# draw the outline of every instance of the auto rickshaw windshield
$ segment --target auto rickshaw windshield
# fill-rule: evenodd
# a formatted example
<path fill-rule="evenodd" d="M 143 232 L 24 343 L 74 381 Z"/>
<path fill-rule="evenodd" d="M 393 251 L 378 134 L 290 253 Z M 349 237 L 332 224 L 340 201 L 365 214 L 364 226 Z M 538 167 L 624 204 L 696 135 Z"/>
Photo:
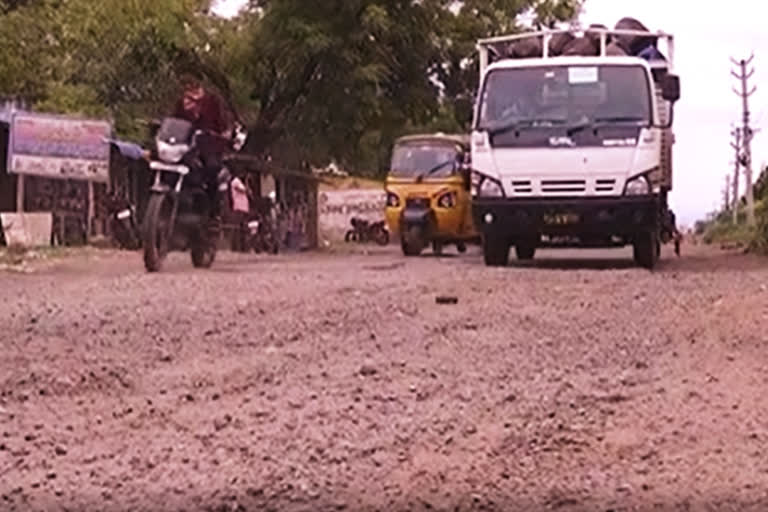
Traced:
<path fill-rule="evenodd" d="M 455 146 L 450 144 L 437 144 L 433 143 L 404 144 L 395 146 L 393 152 L 389 176 L 404 178 L 415 178 L 434 169 L 430 176 L 441 177 L 451 176 L 457 172 L 459 152 Z"/>

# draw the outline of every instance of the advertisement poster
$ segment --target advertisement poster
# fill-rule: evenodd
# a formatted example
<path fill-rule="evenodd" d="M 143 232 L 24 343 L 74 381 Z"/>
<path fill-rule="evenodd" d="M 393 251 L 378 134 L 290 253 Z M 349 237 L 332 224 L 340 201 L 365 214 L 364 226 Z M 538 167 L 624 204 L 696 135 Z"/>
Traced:
<path fill-rule="evenodd" d="M 49 178 L 83 180 L 107 183 L 109 178 L 110 146 L 103 141 L 111 136 L 111 126 L 107 121 L 90 120 L 23 112 L 15 112 L 11 121 L 8 170 L 12 173 L 23 175 L 31 175 Z"/>

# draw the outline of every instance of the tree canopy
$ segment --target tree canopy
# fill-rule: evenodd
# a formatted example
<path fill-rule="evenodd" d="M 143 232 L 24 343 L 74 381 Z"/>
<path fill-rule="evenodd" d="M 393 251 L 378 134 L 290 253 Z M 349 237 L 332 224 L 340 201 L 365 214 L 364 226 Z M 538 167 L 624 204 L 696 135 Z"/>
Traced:
<path fill-rule="evenodd" d="M 467 130 L 478 77 L 475 44 L 478 38 L 521 29 L 520 14 L 531 14 L 534 22 L 548 25 L 577 16 L 583 0 L 326 0 L 308 5 L 307 0 L 252 0 L 247 11 L 229 21 L 208 14 L 208 0 L 0 0 L 0 97 L 23 99 L 39 110 L 111 117 L 120 136 L 137 138 L 145 136 L 144 123 L 167 112 L 177 91 L 176 81 L 181 71 L 199 69 L 249 128 L 248 152 L 271 155 L 291 166 L 303 160 L 319 166 L 333 159 L 354 171 L 375 175 L 385 167 L 392 140 L 407 131 L 441 129 L 446 131 Z"/>

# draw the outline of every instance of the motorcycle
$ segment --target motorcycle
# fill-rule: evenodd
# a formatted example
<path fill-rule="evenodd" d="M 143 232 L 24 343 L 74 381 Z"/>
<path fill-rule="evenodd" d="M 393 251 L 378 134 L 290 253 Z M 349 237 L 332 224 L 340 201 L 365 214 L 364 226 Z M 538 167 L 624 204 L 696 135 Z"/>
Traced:
<path fill-rule="evenodd" d="M 136 218 L 136 210 L 132 204 L 126 199 L 113 194 L 107 198 L 107 208 L 109 215 L 110 231 L 120 247 L 129 250 L 138 250 L 141 246 L 141 233 Z"/>
<path fill-rule="evenodd" d="M 258 214 L 246 224 L 249 231 L 249 238 L 248 242 L 249 246 L 255 253 L 259 253 L 263 252 L 271 254 L 278 254 L 279 250 L 279 242 L 275 222 L 274 210 L 271 199 L 267 198 L 257 205 Z"/>
<path fill-rule="evenodd" d="M 141 248 L 141 234 L 136 207 L 122 194 L 113 191 L 106 199 L 105 204 L 108 214 L 110 232 L 120 248 L 130 250 L 136 250 Z M 134 143 L 121 141 L 114 139 L 106 138 L 102 141 L 108 144 L 115 150 L 124 157 L 131 160 L 142 161 L 148 160 L 148 153 L 140 146 Z"/>
<path fill-rule="evenodd" d="M 366 243 L 370 241 L 374 241 L 378 244 L 384 246 L 388 244 L 390 239 L 389 232 L 384 221 L 370 222 L 364 219 L 353 217 L 350 221 L 352 228 L 345 233 L 345 242 L 350 242 L 354 241 L 362 243 Z"/>
<path fill-rule="evenodd" d="M 147 272 L 159 272 L 168 253 L 174 250 L 185 251 L 189 249 L 193 266 L 197 268 L 209 268 L 215 260 L 217 245 L 215 230 L 210 229 L 214 204 L 210 203 L 207 181 L 204 176 L 205 168 L 201 159 L 199 142 L 205 137 L 221 138 L 220 136 L 193 129 L 193 125 L 185 120 L 169 117 L 162 120 L 155 136 L 155 147 L 148 167 L 155 173 L 143 224 L 143 258 Z M 220 192 L 227 190 L 229 173 L 224 167 L 219 173 L 217 183 Z M 245 139 L 245 134 L 238 125 L 233 141 L 228 141 L 238 151 Z M 219 200 L 226 198 L 226 194 L 219 193 Z"/>
<path fill-rule="evenodd" d="M 259 218 L 250 221 L 246 224 L 249 230 L 249 245 L 255 253 L 259 253 L 278 254 L 279 250 L 278 240 L 270 222 Z"/>

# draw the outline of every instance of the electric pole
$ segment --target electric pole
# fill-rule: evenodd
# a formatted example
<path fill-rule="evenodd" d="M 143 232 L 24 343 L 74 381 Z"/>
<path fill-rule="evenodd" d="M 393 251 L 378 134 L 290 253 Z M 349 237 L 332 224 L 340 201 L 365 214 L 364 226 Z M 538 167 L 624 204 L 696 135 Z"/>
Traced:
<path fill-rule="evenodd" d="M 738 222 L 739 190 L 739 181 L 741 145 L 741 130 L 738 128 L 734 128 L 731 133 L 735 140 L 730 143 L 735 152 L 732 191 L 731 199 L 732 203 L 732 209 L 733 223 L 735 226 Z"/>
<path fill-rule="evenodd" d="M 725 179 L 725 186 L 723 190 L 724 198 L 724 209 L 723 211 L 727 212 L 731 206 L 730 197 L 730 193 L 731 185 L 730 176 L 726 174 Z"/>
<path fill-rule="evenodd" d="M 753 193 L 752 174 L 751 151 L 751 141 L 753 134 L 752 128 L 750 126 L 750 114 L 748 104 L 748 98 L 757 90 L 754 85 L 750 90 L 748 86 L 748 81 L 754 73 L 754 69 L 747 70 L 755 55 L 751 55 L 748 59 L 742 59 L 738 61 L 731 59 L 733 63 L 739 67 L 739 72 L 732 71 L 732 75 L 741 82 L 741 90 L 734 89 L 734 92 L 742 98 L 742 144 L 743 150 L 740 156 L 741 164 L 743 165 L 746 185 L 747 219 L 750 226 L 755 225 L 754 199 Z"/>

